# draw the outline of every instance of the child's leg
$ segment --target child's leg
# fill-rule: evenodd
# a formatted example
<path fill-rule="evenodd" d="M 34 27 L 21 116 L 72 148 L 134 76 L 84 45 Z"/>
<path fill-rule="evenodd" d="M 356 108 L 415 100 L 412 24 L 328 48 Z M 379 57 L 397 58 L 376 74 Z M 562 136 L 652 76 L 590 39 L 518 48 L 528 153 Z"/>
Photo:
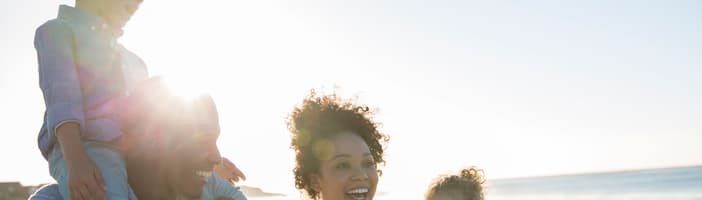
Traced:
<path fill-rule="evenodd" d="M 107 200 L 128 199 L 136 199 L 131 188 L 129 187 L 127 178 L 126 167 L 123 156 L 118 149 L 109 144 L 98 142 L 83 142 L 83 147 L 87 156 L 91 158 L 95 163 L 100 171 L 105 182 L 105 190 L 104 194 Z M 49 156 L 49 160 L 50 174 L 57 182 L 59 186 L 59 191 L 64 199 L 70 199 L 70 194 L 68 188 L 68 170 L 58 143 Z"/>
<path fill-rule="evenodd" d="M 61 195 L 62 199 L 70 199 L 70 196 L 68 192 L 67 169 L 66 165 L 66 161 L 65 161 L 59 143 L 55 144 L 53 149 L 50 153 L 48 157 L 49 167 L 50 171 L 50 175 L 55 179 L 58 185 L 58 190 Z"/>
<path fill-rule="evenodd" d="M 44 186 L 43 186 L 35 191 L 34 194 L 31 195 L 28 200 L 63 200 L 59 193 L 58 186 L 57 184 L 48 184 Z"/>

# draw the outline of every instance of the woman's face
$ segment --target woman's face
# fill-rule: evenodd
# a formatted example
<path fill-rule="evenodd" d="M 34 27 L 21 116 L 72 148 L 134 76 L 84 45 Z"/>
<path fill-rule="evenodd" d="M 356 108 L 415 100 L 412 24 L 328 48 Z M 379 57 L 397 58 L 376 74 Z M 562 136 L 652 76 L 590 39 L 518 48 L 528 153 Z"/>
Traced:
<path fill-rule="evenodd" d="M 326 143 L 317 148 L 323 153 L 319 154 L 320 158 L 320 167 L 319 174 L 312 174 L 312 187 L 319 192 L 322 199 L 327 200 L 369 200 L 373 199 L 378 181 L 378 172 L 368 146 L 359 135 L 351 133 L 341 133 Z"/>

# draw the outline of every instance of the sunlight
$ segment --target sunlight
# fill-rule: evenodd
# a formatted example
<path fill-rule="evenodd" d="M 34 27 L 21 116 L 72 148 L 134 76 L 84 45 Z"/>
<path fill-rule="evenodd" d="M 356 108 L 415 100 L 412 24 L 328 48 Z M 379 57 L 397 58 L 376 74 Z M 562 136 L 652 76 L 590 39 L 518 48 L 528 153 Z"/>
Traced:
<path fill-rule="evenodd" d="M 174 95 L 185 100 L 191 100 L 197 97 L 202 96 L 208 94 L 208 91 L 205 90 L 204 84 L 204 80 L 197 78 L 197 76 L 190 76 L 186 79 L 185 76 L 163 76 L 164 81 L 165 81 L 168 88 Z"/>

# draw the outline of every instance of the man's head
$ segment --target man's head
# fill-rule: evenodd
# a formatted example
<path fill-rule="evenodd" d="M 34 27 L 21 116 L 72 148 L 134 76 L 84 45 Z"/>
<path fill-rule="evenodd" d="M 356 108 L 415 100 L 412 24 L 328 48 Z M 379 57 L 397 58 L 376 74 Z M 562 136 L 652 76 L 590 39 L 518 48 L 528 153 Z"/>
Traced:
<path fill-rule="evenodd" d="M 215 164 L 220 163 L 221 159 L 216 142 L 220 132 L 217 112 L 214 102 L 210 96 L 205 95 L 190 99 L 182 99 L 171 93 L 161 79 L 153 79 L 143 83 L 140 87 L 133 91 L 127 102 L 122 119 L 127 132 L 128 143 L 127 156 L 128 170 L 144 172 L 153 171 L 154 179 L 161 179 L 167 190 L 176 194 L 194 198 L 200 196 L 203 185 L 212 172 Z"/>
<path fill-rule="evenodd" d="M 172 188 L 182 195 L 193 198 L 200 196 L 203 186 L 213 171 L 215 165 L 220 163 L 222 159 L 218 150 L 217 143 L 217 139 L 220 133 L 216 108 L 213 100 L 208 96 L 201 96 L 185 103 L 184 108 L 180 113 L 175 113 L 179 118 L 171 127 L 167 134 L 171 137 L 167 146 L 170 150 L 165 154 L 164 161 L 171 167 L 166 170 L 168 181 Z"/>
<path fill-rule="evenodd" d="M 76 6 L 87 10 L 92 12 L 103 18 L 103 20 L 111 26 L 117 28 L 122 28 L 136 11 L 140 5 L 144 0 L 76 0 Z"/>

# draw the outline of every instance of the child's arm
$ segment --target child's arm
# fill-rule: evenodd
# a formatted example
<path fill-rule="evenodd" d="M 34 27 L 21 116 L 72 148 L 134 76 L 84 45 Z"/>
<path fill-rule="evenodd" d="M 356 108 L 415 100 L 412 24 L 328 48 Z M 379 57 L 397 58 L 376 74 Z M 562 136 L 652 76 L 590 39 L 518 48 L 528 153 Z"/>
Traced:
<path fill-rule="evenodd" d="M 220 199 L 243 200 L 247 200 L 247 198 L 238 186 L 235 185 L 217 175 L 212 174 L 208 181 L 204 186 L 206 190 L 211 190 L 213 194 L 212 196 L 219 200 Z"/>
<path fill-rule="evenodd" d="M 55 135 L 61 147 L 68 170 L 69 192 L 72 199 L 92 199 L 91 194 L 103 200 L 103 182 L 100 171 L 92 160 L 86 154 L 81 145 L 81 126 L 84 121 L 81 89 L 74 59 L 73 42 L 72 32 L 66 24 L 59 20 L 52 20 L 42 25 L 36 30 L 35 45 L 37 52 L 39 68 L 39 80 L 46 106 L 46 123 L 50 135 Z"/>
<path fill-rule="evenodd" d="M 223 157 L 222 162 L 214 167 L 214 169 L 215 173 L 225 180 L 229 181 L 233 183 L 237 182 L 240 180 L 246 180 L 246 177 L 242 171 L 233 163 L 228 159 Z"/>

